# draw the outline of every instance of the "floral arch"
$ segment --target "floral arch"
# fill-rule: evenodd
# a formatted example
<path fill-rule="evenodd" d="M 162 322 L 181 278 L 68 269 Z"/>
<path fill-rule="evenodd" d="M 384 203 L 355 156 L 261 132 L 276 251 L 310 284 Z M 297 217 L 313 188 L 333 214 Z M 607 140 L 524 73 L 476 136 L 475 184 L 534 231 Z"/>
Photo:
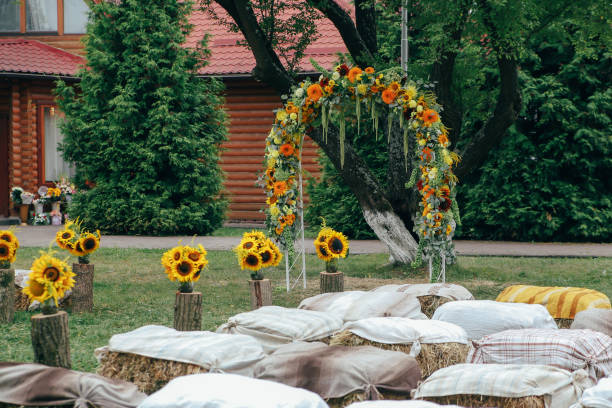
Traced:
<path fill-rule="evenodd" d="M 299 176 L 302 145 L 307 128 L 321 126 L 325 141 L 329 124 L 334 123 L 339 130 L 341 166 L 344 162 L 344 147 L 347 120 L 356 120 L 358 126 L 363 115 L 372 118 L 377 140 L 379 119 L 387 120 L 389 133 L 394 120 L 398 120 L 403 133 L 403 153 L 407 166 L 411 150 L 417 163 L 405 188 L 417 188 L 421 196 L 420 209 L 415 219 L 415 230 L 419 239 L 419 250 L 416 262 L 420 264 L 423 258 L 429 261 L 430 272 L 439 277 L 447 262 L 455 258 L 452 240 L 459 217 L 455 196 L 456 177 L 451 170 L 460 158 L 449 150 L 448 132 L 440 120 L 440 107 L 436 102 L 433 94 L 420 88 L 418 84 L 402 80 L 402 72 L 396 69 L 377 72 L 372 68 L 349 67 L 343 63 L 331 72 L 323 70 L 318 82 L 307 80 L 295 87 L 287 98 L 283 108 L 277 110 L 275 122 L 266 140 L 265 160 L 266 170 L 261 179 L 267 196 L 266 223 L 270 234 L 291 251 L 296 233 L 299 195 Z M 409 148 L 408 141 L 412 139 L 416 140 L 416 149 Z"/>

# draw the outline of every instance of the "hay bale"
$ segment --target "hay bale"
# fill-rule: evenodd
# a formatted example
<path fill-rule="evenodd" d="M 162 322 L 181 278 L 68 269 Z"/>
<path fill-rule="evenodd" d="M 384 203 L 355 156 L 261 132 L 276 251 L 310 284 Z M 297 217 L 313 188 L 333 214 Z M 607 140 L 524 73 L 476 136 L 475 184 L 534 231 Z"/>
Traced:
<path fill-rule="evenodd" d="M 431 295 L 425 295 L 423 296 L 418 296 L 417 298 L 421 305 L 421 309 L 422 313 L 426 315 L 430 320 L 438 307 L 453 300 L 449 298 L 441 296 Z"/>
<path fill-rule="evenodd" d="M 442 368 L 465 362 L 469 349 L 468 345 L 460 343 L 437 343 L 427 344 L 421 343 L 421 351 L 415 358 L 421 370 L 422 379 L 424 380 L 434 372 Z M 361 337 L 347 330 L 333 336 L 330 342 L 330 346 L 363 346 L 367 345 L 376 347 L 387 350 L 403 352 L 410 355 L 412 344 L 388 344 L 371 341 Z"/>
<path fill-rule="evenodd" d="M 330 408 L 343 408 L 348 406 L 353 403 L 362 402 L 368 400 L 366 393 L 362 392 L 354 392 L 349 394 L 342 398 L 331 398 L 326 400 L 326 402 Z M 409 395 L 398 394 L 396 393 L 385 392 L 381 394 L 380 400 L 406 400 L 410 399 Z"/>
<path fill-rule="evenodd" d="M 191 374 L 204 373 L 209 372 L 204 368 L 194 364 L 151 358 L 139 355 L 128 353 L 121 353 L 108 351 L 99 356 L 100 360 L 100 366 L 97 371 L 98 374 L 108 378 L 125 380 L 134 383 L 140 391 L 150 394 L 160 389 L 164 386 L 171 380 L 177 377 Z"/>
<path fill-rule="evenodd" d="M 554 318 L 555 322 L 556 322 L 559 329 L 569 329 L 571 326 L 574 320 L 575 319 L 563 318 Z"/>
<path fill-rule="evenodd" d="M 15 285 L 15 310 L 18 311 L 27 311 L 30 304 L 30 301 L 27 295 L 23 294 L 21 286 Z M 0 408 L 2 408 L 1 404 Z"/>
<path fill-rule="evenodd" d="M 545 400 L 543 396 L 528 396 L 519 398 L 497 397 L 478 395 L 449 395 L 451 396 L 435 397 L 426 397 L 425 400 L 441 404 L 453 404 L 465 407 L 485 407 L 508 408 L 546 408 Z"/>

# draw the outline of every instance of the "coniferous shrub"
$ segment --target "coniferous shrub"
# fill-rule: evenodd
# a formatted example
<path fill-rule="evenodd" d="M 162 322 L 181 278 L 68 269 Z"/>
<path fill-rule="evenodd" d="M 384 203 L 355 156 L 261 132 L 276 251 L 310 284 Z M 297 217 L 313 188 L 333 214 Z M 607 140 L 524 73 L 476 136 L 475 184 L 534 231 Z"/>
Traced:
<path fill-rule="evenodd" d="M 194 4 L 172 0 L 124 0 L 120 2 L 92 2 L 86 44 L 87 68 L 79 71 L 80 83 L 70 86 L 60 82 L 57 89 L 58 104 L 66 116 L 61 128 L 65 136 L 62 147 L 64 158 L 76 165 L 75 182 L 81 193 L 76 194 L 69 209 L 70 218 L 79 217 L 87 228 L 98 228 L 108 233 L 153 234 L 208 233 L 221 226 L 228 203 L 221 195 L 223 175 L 218 163 L 221 143 L 226 139 L 226 115 L 222 108 L 222 84 L 216 80 L 196 77 L 198 70 L 203 67 L 209 52 L 206 48 L 206 38 L 195 48 L 183 47 L 186 37 L 192 28 L 187 19 Z"/>

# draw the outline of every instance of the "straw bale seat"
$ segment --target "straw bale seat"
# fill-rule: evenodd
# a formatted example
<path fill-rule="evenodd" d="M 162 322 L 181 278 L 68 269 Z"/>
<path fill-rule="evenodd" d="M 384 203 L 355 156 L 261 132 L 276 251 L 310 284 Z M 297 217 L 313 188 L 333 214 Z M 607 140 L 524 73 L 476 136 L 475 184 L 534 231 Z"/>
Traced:
<path fill-rule="evenodd" d="M 536 304 L 540 304 L 546 307 L 549 312 L 556 322 L 559 328 L 570 328 L 576 314 L 582 311 L 592 309 L 611 309 L 611 304 L 609 299 L 605 294 L 591 289 L 572 287 L 545 287 L 525 285 L 514 285 L 506 288 L 499 294 L 496 300 L 500 302 L 506 302 Z"/>
<path fill-rule="evenodd" d="M 529 328 L 557 329 L 557 325 L 544 306 L 538 304 L 506 303 L 487 300 L 472 300 L 468 301 L 457 301 L 445 303 L 437 309 L 431 320 L 440 320 L 456 324 L 465 330 L 470 340 L 482 338 L 487 335 L 507 330 Z"/>
<path fill-rule="evenodd" d="M 265 356 L 260 344 L 254 339 L 248 336 L 238 336 L 201 331 L 183 332 L 161 326 L 145 326 L 133 331 L 111 337 L 108 346 L 96 350 L 96 355 L 100 364 L 97 373 L 103 376 L 132 382 L 143 392 L 150 394 L 160 389 L 174 378 L 186 375 L 220 371 L 252 376 L 254 365 Z"/>
<path fill-rule="evenodd" d="M 283 346 L 255 366 L 255 378 L 280 382 L 292 386 L 307 389 L 316 393 L 326 400 L 331 407 L 343 407 L 355 401 L 377 399 L 407 399 L 421 378 L 417 362 L 414 358 L 403 353 L 389 351 L 367 346 L 359 347 L 329 346 L 319 343 L 294 343 Z"/>
<path fill-rule="evenodd" d="M 570 328 L 573 329 L 588 329 L 600 332 L 612 337 L 612 310 L 602 309 L 590 309 L 577 313 Z"/>
<path fill-rule="evenodd" d="M 389 317 L 371 318 L 345 324 L 342 332 L 338 333 L 331 338 L 330 345 L 355 346 L 362 346 L 367 345 L 393 351 L 400 351 L 416 358 L 421 370 L 422 379 L 428 378 L 434 371 L 444 367 L 465 362 L 469 348 L 467 334 L 462 328 L 451 323 L 431 320 L 414 320 L 405 318 Z"/>
<path fill-rule="evenodd" d="M 481 364 L 539 364 L 556 367 L 570 371 L 584 369 L 595 383 L 600 378 L 612 375 L 612 338 L 604 334 L 590 330 L 546 329 L 523 329 L 505 331 L 487 336 L 472 342 L 466 362 Z"/>
<path fill-rule="evenodd" d="M 432 402 L 420 400 L 408 400 L 400 401 L 382 400 L 377 401 L 373 401 L 357 402 L 350 405 L 346 408 L 462 408 L 455 405 L 440 405 Z"/>
<path fill-rule="evenodd" d="M 461 364 L 441 369 L 422 382 L 413 394 L 413 399 L 422 399 L 442 404 L 454 404 L 465 407 L 529 408 L 548 408 L 569 407 L 577 402 L 584 390 L 593 384 L 584 370 L 572 372 L 557 368 L 542 365 Z"/>

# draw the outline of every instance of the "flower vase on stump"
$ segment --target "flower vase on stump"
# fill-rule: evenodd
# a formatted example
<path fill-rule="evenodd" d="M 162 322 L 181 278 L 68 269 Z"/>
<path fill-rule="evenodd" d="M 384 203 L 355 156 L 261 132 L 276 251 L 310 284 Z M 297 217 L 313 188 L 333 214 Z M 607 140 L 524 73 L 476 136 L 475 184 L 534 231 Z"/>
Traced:
<path fill-rule="evenodd" d="M 254 310 L 260 307 L 272 305 L 272 291 L 270 279 L 264 279 L 260 269 L 268 267 L 277 266 L 282 258 L 282 254 L 276 245 L 262 233 L 258 231 L 252 231 L 249 233 L 244 233 L 241 241 L 238 246 L 234 248 L 240 266 L 242 270 L 247 269 L 251 270 L 251 278 L 249 281 L 251 309 Z"/>
<path fill-rule="evenodd" d="M 10 323 L 14 320 L 15 304 L 15 270 L 11 267 L 11 263 L 15 262 L 17 249 L 19 248 L 19 243 L 14 233 L 10 230 L 0 230 L 0 323 Z"/>
<path fill-rule="evenodd" d="M 194 292 L 194 282 L 198 281 L 204 268 L 209 264 L 206 258 L 207 252 L 201 244 L 196 248 L 187 246 L 180 245 L 164 253 L 161 260 L 168 278 L 172 281 L 179 281 L 179 287 L 175 295 L 174 316 L 174 329 L 180 331 L 200 331 L 202 324 L 202 292 Z"/>
<path fill-rule="evenodd" d="M 332 229 L 326 226 L 324 220 L 322 227 L 317 237 L 314 242 L 316 253 L 319 258 L 325 262 L 325 271 L 320 273 L 320 293 L 336 292 L 340 292 L 344 291 L 344 276 L 342 272 L 338 271 L 338 259 L 346 257 L 348 250 L 348 240 L 343 234 Z"/>

